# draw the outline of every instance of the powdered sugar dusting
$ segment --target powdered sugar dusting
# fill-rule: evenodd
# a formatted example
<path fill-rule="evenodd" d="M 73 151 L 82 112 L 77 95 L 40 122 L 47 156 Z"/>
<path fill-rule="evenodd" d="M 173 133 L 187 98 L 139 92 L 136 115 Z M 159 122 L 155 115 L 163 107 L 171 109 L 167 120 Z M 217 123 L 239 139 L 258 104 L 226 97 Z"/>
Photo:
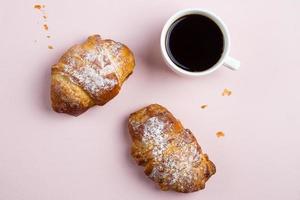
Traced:
<path fill-rule="evenodd" d="M 193 170 L 195 163 L 199 162 L 200 157 L 195 145 L 183 145 L 181 149 L 166 157 L 165 157 L 164 161 L 158 164 L 153 171 L 152 175 L 155 179 L 159 179 L 163 178 L 167 180 L 168 184 L 171 185 L 175 184 L 184 186 L 186 184 L 191 184 L 197 177 Z M 158 170 L 156 170 L 161 168 L 165 169 L 162 171 Z"/>
<path fill-rule="evenodd" d="M 72 81 L 82 86 L 86 91 L 90 93 L 94 96 L 97 96 L 103 92 L 112 90 L 119 82 L 118 72 L 116 73 L 118 68 L 121 67 L 120 63 L 121 61 L 120 50 L 122 47 L 122 43 L 117 43 L 111 40 L 99 40 L 97 36 L 91 37 L 87 40 L 95 40 L 95 46 L 89 49 L 85 49 L 78 45 L 72 49 L 73 53 L 66 58 L 66 63 L 64 63 L 64 67 L 63 72 L 71 75 Z M 113 74 L 113 77 L 108 75 Z M 113 78 L 116 77 L 117 79 Z"/>
<path fill-rule="evenodd" d="M 197 179 L 197 174 L 192 170 L 195 166 L 200 164 L 200 153 L 197 148 L 197 143 L 192 142 L 189 129 L 184 130 L 174 138 L 168 134 L 168 130 L 170 130 L 171 126 L 168 122 L 164 120 L 160 117 L 155 116 L 148 119 L 143 125 L 143 133 L 142 142 L 146 145 L 152 147 L 151 150 L 154 162 L 152 171 L 149 176 L 156 182 L 161 182 L 163 179 L 168 186 L 176 185 L 179 187 L 186 187 L 187 184 L 191 185 L 193 181 Z M 166 151 L 171 145 L 173 150 L 174 151 L 166 153 Z M 130 123 L 136 126 L 135 130 L 139 126 L 132 122 Z"/>
<path fill-rule="evenodd" d="M 66 65 L 64 69 L 69 74 L 81 85 L 85 88 L 84 89 L 91 93 L 95 95 L 96 94 L 102 90 L 110 90 L 117 84 L 116 80 L 111 79 L 107 78 L 106 77 L 101 75 L 101 71 L 98 70 L 90 67 L 83 67 L 77 70 L 67 65 Z"/>
<path fill-rule="evenodd" d="M 162 155 L 166 148 L 167 144 L 167 135 L 163 132 L 164 130 L 167 126 L 167 124 L 158 118 L 156 117 L 152 117 L 151 119 L 150 117 L 144 125 L 144 129 L 142 141 L 145 143 L 152 143 L 154 146 L 152 150 L 152 154 L 154 157 L 154 159 L 159 161 L 162 160 Z"/>
<path fill-rule="evenodd" d="M 178 148 L 168 155 L 164 155 L 162 161 L 157 163 L 154 167 L 150 176 L 152 178 L 156 181 L 165 180 L 168 185 L 176 185 L 180 187 L 183 186 L 190 185 L 193 181 L 197 179 L 197 174 L 192 170 L 200 161 L 200 155 L 197 149 L 197 145 L 195 143 L 187 144 L 181 136 L 173 141 Z M 189 130 L 184 130 L 187 131 Z"/>
<path fill-rule="evenodd" d="M 92 51 L 88 51 L 84 53 L 82 57 L 83 57 L 83 59 L 90 63 L 96 62 L 95 61 L 97 58 L 97 52 Z"/>
<path fill-rule="evenodd" d="M 122 48 L 122 44 L 118 42 L 116 42 L 116 44 L 115 42 L 113 46 L 112 44 L 111 52 L 112 50 L 112 55 L 116 55 L 115 56 L 119 54 L 120 49 Z"/>
<path fill-rule="evenodd" d="M 98 48 L 98 49 L 100 53 L 99 55 L 105 55 L 107 60 L 114 62 L 112 63 L 111 64 L 111 69 L 112 67 L 115 72 L 118 68 L 119 67 L 123 65 L 124 59 L 122 59 L 120 55 L 120 51 L 123 46 L 121 43 L 111 41 L 106 43 L 105 43 L 102 48 Z M 101 59 L 104 60 L 105 60 L 105 58 Z M 118 76 L 118 73 L 115 74 Z"/>

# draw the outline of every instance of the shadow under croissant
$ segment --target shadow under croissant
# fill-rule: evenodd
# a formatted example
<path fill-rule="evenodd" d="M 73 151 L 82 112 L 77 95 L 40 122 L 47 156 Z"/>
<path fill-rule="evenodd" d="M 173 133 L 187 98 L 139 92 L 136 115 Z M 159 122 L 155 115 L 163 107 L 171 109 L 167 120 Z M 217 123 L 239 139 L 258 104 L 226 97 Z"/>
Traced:
<path fill-rule="evenodd" d="M 41 80 L 39 85 L 39 89 L 37 98 L 39 98 L 40 104 L 42 109 L 43 109 L 48 112 L 52 112 L 51 102 L 50 97 L 50 93 L 51 75 L 51 68 L 46 65 L 45 66 L 43 70 L 43 74 L 41 74 Z"/>

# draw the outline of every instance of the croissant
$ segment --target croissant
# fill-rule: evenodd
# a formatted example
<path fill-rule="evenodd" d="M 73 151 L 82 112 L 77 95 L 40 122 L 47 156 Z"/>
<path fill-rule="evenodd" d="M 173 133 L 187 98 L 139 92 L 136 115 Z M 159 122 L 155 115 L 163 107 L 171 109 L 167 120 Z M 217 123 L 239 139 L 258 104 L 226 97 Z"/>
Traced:
<path fill-rule="evenodd" d="M 53 110 L 60 113 L 64 113 L 77 116 L 96 105 L 104 105 L 118 94 L 124 82 L 133 71 L 135 64 L 135 60 L 132 52 L 127 46 L 109 39 L 103 39 L 98 35 L 94 35 L 89 37 L 83 44 L 73 46 L 59 59 L 58 63 L 52 66 L 51 75 L 51 100 Z"/>
<path fill-rule="evenodd" d="M 130 115 L 129 120 L 129 130 L 132 140 L 131 154 L 138 165 L 144 166 L 144 171 L 146 175 L 160 186 L 161 190 L 173 190 L 179 192 L 187 193 L 197 191 L 204 188 L 206 182 L 216 171 L 215 165 L 209 159 L 207 155 L 203 153 L 196 139 L 190 130 L 184 128 L 180 122 L 165 108 L 157 104 L 152 104 Z"/>

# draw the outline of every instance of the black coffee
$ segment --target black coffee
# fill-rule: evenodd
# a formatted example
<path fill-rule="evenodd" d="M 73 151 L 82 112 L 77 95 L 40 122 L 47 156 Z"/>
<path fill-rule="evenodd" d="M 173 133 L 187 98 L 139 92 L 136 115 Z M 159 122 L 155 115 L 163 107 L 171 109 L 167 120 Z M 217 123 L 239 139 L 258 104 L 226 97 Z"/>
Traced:
<path fill-rule="evenodd" d="M 204 71 L 210 68 L 217 63 L 220 58 L 222 54 L 224 45 L 224 41 L 222 32 L 216 23 L 207 17 L 200 15 L 193 14 L 185 16 L 179 19 L 172 24 L 168 31 L 166 41 L 167 52 L 171 59 L 176 65 L 185 70 L 193 72 L 197 72 Z"/>

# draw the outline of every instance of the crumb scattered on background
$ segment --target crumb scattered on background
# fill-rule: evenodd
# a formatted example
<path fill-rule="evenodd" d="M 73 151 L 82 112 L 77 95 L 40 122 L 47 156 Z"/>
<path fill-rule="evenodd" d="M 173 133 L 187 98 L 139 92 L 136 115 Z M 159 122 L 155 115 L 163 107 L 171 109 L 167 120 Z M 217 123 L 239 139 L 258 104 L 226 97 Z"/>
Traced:
<path fill-rule="evenodd" d="M 201 106 L 201 109 L 203 109 L 207 108 L 208 105 L 205 104 Z"/>
<path fill-rule="evenodd" d="M 232 91 L 228 90 L 230 89 L 225 88 L 222 94 L 222 96 L 230 96 L 232 93 Z"/>
<path fill-rule="evenodd" d="M 224 132 L 220 131 L 219 130 L 216 134 L 217 137 L 220 138 L 225 136 Z"/>
<path fill-rule="evenodd" d="M 43 26 L 46 31 L 48 31 L 49 28 L 47 24 L 44 24 Z"/>
<path fill-rule="evenodd" d="M 43 26 L 42 26 L 45 31 L 47 31 L 47 33 L 46 38 L 49 39 L 52 37 L 49 34 L 49 27 L 47 21 L 48 17 L 47 13 L 45 9 L 46 6 L 41 4 L 36 4 L 32 7 L 40 12 L 43 22 Z M 53 46 L 52 45 L 48 45 L 48 49 L 53 49 Z M 36 43 L 36 40 L 35 41 Z"/>
<path fill-rule="evenodd" d="M 43 7 L 41 6 L 43 5 L 37 4 L 33 6 L 35 7 L 34 8 L 39 10 Z"/>

